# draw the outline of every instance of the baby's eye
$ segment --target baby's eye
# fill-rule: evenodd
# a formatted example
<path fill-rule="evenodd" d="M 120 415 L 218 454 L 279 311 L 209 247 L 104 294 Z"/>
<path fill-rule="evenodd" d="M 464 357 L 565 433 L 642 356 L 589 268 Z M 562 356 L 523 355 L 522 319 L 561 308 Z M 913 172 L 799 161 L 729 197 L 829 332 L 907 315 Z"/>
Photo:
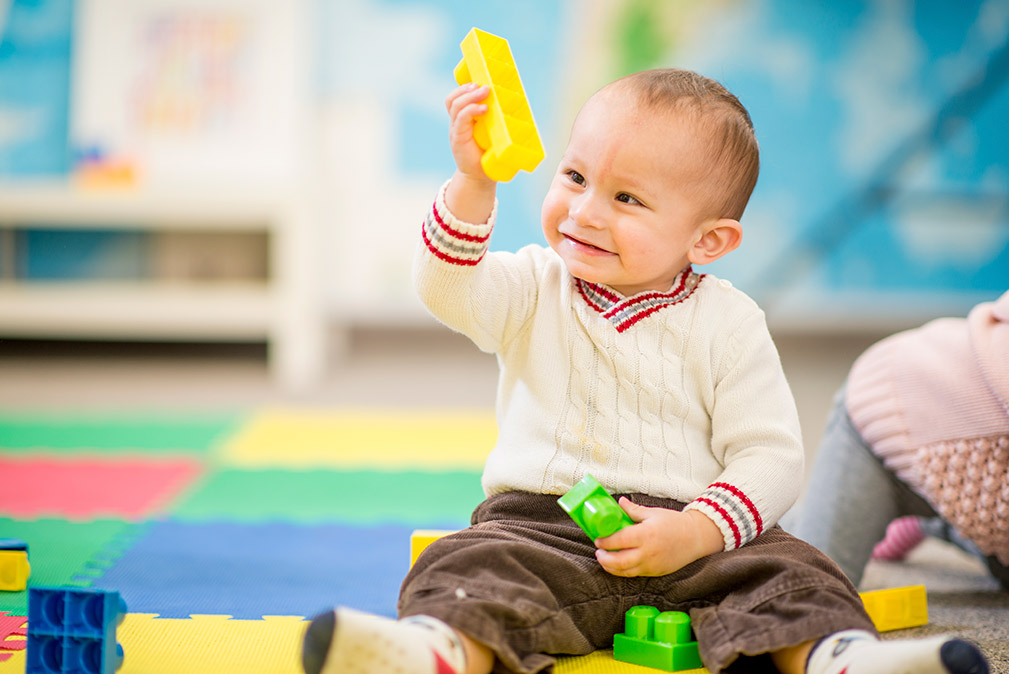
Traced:
<path fill-rule="evenodd" d="M 579 172 L 572 170 L 568 170 L 567 174 L 571 181 L 579 185 L 585 185 L 585 178 Z"/>
<path fill-rule="evenodd" d="M 626 193 L 619 193 L 616 198 L 617 201 L 633 205 L 642 205 L 642 203 L 636 198 Z"/>

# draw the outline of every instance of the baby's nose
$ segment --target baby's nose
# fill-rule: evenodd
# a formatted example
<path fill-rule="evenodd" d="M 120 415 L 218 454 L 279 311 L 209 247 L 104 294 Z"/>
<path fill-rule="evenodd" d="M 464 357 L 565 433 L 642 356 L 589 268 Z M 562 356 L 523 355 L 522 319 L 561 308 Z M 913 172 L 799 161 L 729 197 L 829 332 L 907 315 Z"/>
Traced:
<path fill-rule="evenodd" d="M 592 192 L 586 192 L 577 196 L 571 206 L 570 213 L 573 220 L 581 226 L 598 228 L 603 226 L 605 219 L 605 213 L 604 209 Z"/>

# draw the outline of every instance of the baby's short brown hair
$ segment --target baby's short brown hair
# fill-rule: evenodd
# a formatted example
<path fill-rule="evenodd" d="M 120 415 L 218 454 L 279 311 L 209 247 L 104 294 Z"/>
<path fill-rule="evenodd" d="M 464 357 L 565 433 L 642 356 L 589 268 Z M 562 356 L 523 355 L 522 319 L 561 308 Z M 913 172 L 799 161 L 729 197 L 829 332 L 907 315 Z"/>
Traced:
<path fill-rule="evenodd" d="M 642 71 L 623 77 L 612 84 L 628 86 L 640 95 L 642 104 L 690 113 L 703 134 L 707 136 L 707 156 L 711 159 L 706 180 L 711 186 L 711 203 L 717 217 L 740 219 L 756 184 L 759 171 L 759 149 L 750 115 L 739 99 L 718 82 L 688 70 L 665 68 Z"/>

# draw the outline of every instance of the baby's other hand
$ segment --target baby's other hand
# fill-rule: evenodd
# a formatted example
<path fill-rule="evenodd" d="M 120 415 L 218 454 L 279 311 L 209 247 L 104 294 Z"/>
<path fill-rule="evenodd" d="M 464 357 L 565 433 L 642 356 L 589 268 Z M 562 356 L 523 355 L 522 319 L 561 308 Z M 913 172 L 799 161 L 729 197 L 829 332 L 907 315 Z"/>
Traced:
<path fill-rule="evenodd" d="M 698 511 L 681 512 L 665 508 L 648 507 L 636 504 L 622 496 L 619 503 L 635 523 L 607 537 L 596 540 L 596 558 L 606 571 L 614 575 L 627 577 L 667 575 L 707 555 L 723 549 L 722 533 L 713 522 Z"/>
<path fill-rule="evenodd" d="M 468 83 L 459 87 L 447 96 L 445 103 L 450 119 L 449 137 L 451 150 L 459 173 L 469 179 L 480 181 L 490 181 L 483 170 L 481 160 L 484 151 L 479 147 L 474 138 L 475 118 L 487 112 L 488 106 L 483 102 L 491 92 L 488 86 L 479 86 L 474 83 Z"/>

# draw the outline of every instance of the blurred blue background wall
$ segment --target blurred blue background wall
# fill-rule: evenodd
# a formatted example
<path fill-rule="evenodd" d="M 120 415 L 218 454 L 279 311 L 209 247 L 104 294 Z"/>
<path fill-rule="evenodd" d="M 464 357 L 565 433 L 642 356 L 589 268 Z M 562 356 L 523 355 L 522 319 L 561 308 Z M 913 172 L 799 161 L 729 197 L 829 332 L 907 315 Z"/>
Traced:
<path fill-rule="evenodd" d="M 769 313 L 794 320 L 841 316 L 854 320 L 910 312 L 916 317 L 965 312 L 975 302 L 993 298 L 1009 288 L 1009 75 L 1009 0 L 965 0 L 955 3 L 900 0 L 838 0 L 827 4 L 784 0 L 655 1 L 625 0 L 470 2 L 463 0 L 311 0 L 303 4 L 304 32 L 295 47 L 307 51 L 311 86 L 304 99 L 312 134 L 337 140 L 308 143 L 317 156 L 299 156 L 304 166 L 319 166 L 333 203 L 319 214 L 322 246 L 338 259 L 341 250 L 367 249 L 368 234 L 355 233 L 349 242 L 338 232 L 360 227 L 363 211 L 345 211 L 347 200 L 402 202 L 394 212 L 375 211 L 367 226 L 378 250 L 382 237 L 401 236 L 389 221 L 416 211 L 416 221 L 436 187 L 451 174 L 443 99 L 450 89 L 461 38 L 473 25 L 508 38 L 547 149 L 547 159 L 533 175 L 522 174 L 501 189 L 501 217 L 492 247 L 511 250 L 541 240 L 538 207 L 579 105 L 595 88 L 628 71 L 657 66 L 691 67 L 724 83 L 750 109 L 762 148 L 762 174 L 745 217 L 744 247 L 711 267 L 769 306 Z M 0 0 L 0 173 L 4 179 L 70 175 L 83 148 L 73 134 L 73 59 L 79 35 L 73 20 L 85 0 Z M 380 269 L 366 283 L 409 294 L 407 275 L 364 253 L 346 269 Z M 180 11 L 197 13 L 236 5 L 223 0 L 176 3 Z M 347 277 L 323 279 L 335 307 Z M 394 266 L 408 265 L 408 245 L 402 245 Z M 168 0 L 133 0 L 138 5 L 172 6 Z"/>

